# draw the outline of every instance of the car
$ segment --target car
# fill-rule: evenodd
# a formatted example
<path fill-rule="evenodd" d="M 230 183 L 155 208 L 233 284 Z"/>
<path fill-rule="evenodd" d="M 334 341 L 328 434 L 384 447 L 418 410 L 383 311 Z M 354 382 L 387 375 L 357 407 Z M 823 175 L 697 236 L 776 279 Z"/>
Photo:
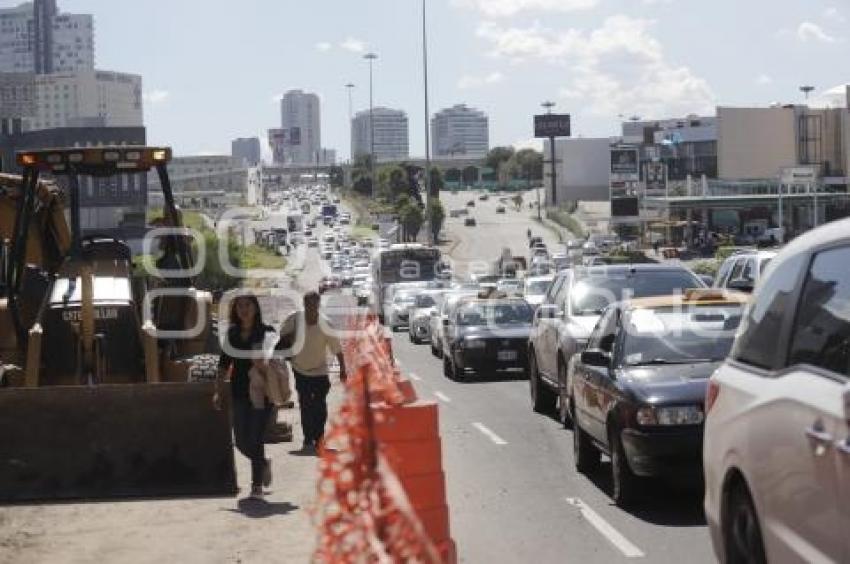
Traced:
<path fill-rule="evenodd" d="M 572 260 L 568 254 L 560 253 L 552 255 L 551 259 L 552 267 L 556 272 L 572 267 Z"/>
<path fill-rule="evenodd" d="M 307 246 L 310 247 L 318 247 L 319 245 L 318 239 L 315 237 L 310 237 L 307 242 Z"/>
<path fill-rule="evenodd" d="M 758 283 L 728 358 L 709 379 L 705 411 L 703 462 L 705 481 L 704 510 L 715 554 L 719 560 L 729 562 L 847 562 L 850 549 L 847 533 L 850 529 L 850 387 L 850 275 L 850 218 L 826 224 L 796 237 L 774 256 Z"/>
<path fill-rule="evenodd" d="M 469 200 L 466 204 L 467 207 L 475 207 L 475 201 L 473 200 Z"/>
<path fill-rule="evenodd" d="M 489 197 L 488 194 L 484 193 L 479 196 L 479 201 L 488 201 Z"/>
<path fill-rule="evenodd" d="M 472 286 L 450 291 L 443 295 L 442 301 L 436 315 L 430 318 L 431 352 L 434 357 L 441 358 L 443 353 L 444 337 L 444 320 L 448 319 L 457 303 L 463 298 L 468 297 L 476 296 L 478 292 L 477 284 Z"/>
<path fill-rule="evenodd" d="M 474 217 L 467 217 L 464 221 L 464 225 L 468 227 L 473 227 L 477 225 Z"/>
<path fill-rule="evenodd" d="M 611 458 L 613 500 L 625 508 L 634 504 L 643 485 L 641 479 L 649 477 L 663 478 L 668 483 L 702 485 L 702 428 L 707 379 L 728 355 L 748 297 L 745 293 L 703 288 L 679 294 L 614 302 L 606 308 L 590 336 L 586 349 L 578 354 L 572 363 L 570 405 L 573 424 L 574 461 L 578 472 L 592 474 L 598 470 L 601 452 Z"/>
<path fill-rule="evenodd" d="M 670 264 L 633 264 L 629 265 L 610 265 L 600 268 L 577 267 L 557 274 L 542 303 L 536 310 L 533 330 L 529 343 L 529 372 L 531 403 L 534 410 L 540 413 L 550 413 L 559 405 L 559 417 L 566 425 L 569 421 L 569 395 L 568 368 L 571 357 L 585 347 L 590 334 L 605 307 L 611 303 L 622 299 L 666 295 L 692 288 L 701 288 L 706 286 L 692 271 L 682 266 Z"/>
<path fill-rule="evenodd" d="M 443 295 L 447 292 L 444 290 L 431 290 L 420 293 L 416 296 L 414 305 L 410 308 L 408 328 L 410 342 L 417 344 L 431 341 L 431 317 L 436 315 L 442 301 Z"/>
<path fill-rule="evenodd" d="M 526 301 L 534 308 L 542 304 L 548 290 L 554 279 L 554 275 L 544 275 L 542 276 L 533 276 L 526 278 L 524 282 L 523 295 Z"/>
<path fill-rule="evenodd" d="M 387 291 L 385 295 L 387 299 L 383 305 L 383 310 L 384 324 L 394 332 L 398 330 L 402 327 L 407 327 L 409 320 L 409 309 L 415 302 L 416 295 L 421 292 L 424 285 L 423 283 L 413 283 L 410 285 L 407 283 L 397 284 L 391 291 Z"/>
<path fill-rule="evenodd" d="M 443 368 L 445 377 L 461 382 L 473 376 L 487 376 L 498 370 L 519 370 L 524 374 L 527 368 L 525 350 L 531 328 L 533 312 L 530 306 L 520 298 L 498 297 L 494 299 L 463 298 L 444 322 L 445 345 L 443 357 Z"/>
<path fill-rule="evenodd" d="M 747 292 L 752 292 L 769 262 L 776 256 L 777 252 L 764 250 L 760 251 L 753 250 L 734 253 L 725 259 L 718 270 L 713 283 L 713 287 L 720 288 L 727 288 Z"/>
<path fill-rule="evenodd" d="M 542 237 L 538 236 L 533 236 L 529 238 L 528 242 L 529 250 L 530 250 L 539 245 L 543 245 L 545 248 L 545 244 L 543 242 Z"/>
<path fill-rule="evenodd" d="M 340 277 L 332 275 L 333 276 L 326 276 L 321 279 L 319 283 L 319 293 L 323 293 L 329 290 L 333 290 L 341 288 L 341 281 Z"/>
<path fill-rule="evenodd" d="M 504 214 L 506 211 L 505 206 L 499 205 L 501 206 L 497 206 L 495 211 L 496 211 L 497 214 Z"/>

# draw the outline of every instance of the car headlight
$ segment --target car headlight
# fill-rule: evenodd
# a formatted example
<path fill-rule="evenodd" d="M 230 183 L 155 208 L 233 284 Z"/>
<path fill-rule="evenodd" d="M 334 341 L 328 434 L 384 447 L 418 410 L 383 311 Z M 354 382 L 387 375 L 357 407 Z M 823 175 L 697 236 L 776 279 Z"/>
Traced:
<path fill-rule="evenodd" d="M 702 423 L 704 419 L 704 413 L 701 406 L 691 405 L 685 406 L 657 407 L 645 407 L 638 409 L 636 416 L 638 424 L 642 426 L 667 426 L 690 425 L 698 425 Z"/>
<path fill-rule="evenodd" d="M 480 339 L 466 339 L 461 342 L 464 349 L 481 349 L 485 348 L 486 344 L 484 340 Z"/>

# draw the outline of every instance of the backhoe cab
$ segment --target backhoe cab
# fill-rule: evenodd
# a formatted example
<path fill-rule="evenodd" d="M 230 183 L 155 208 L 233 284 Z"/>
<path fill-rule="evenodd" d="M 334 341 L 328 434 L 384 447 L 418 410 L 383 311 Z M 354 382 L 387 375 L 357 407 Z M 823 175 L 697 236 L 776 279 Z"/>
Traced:
<path fill-rule="evenodd" d="M 0 210 L 2 249 L 0 265 L 0 426 L 6 439 L 0 442 L 0 500 L 179 495 L 234 494 L 235 482 L 227 412 L 213 410 L 211 400 L 216 367 L 216 340 L 211 331 L 211 294 L 193 288 L 194 261 L 190 238 L 175 204 L 167 172 L 170 148 L 122 146 L 18 152 L 17 159 L 24 172 L 22 177 L 1 177 Z M 161 279 L 134 276 L 131 252 L 125 241 L 82 234 L 79 175 L 100 177 L 157 170 L 165 202 L 158 266 L 167 277 Z M 69 207 L 70 227 L 66 221 L 60 181 Z M 15 218 L 10 234 L 5 219 Z M 40 180 L 42 174 L 51 176 L 57 182 Z"/>

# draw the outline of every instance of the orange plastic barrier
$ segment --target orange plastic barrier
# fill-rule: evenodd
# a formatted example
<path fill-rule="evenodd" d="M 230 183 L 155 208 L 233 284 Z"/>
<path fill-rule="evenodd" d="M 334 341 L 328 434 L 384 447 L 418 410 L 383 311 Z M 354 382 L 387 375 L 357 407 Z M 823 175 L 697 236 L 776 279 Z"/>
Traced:
<path fill-rule="evenodd" d="M 350 370 L 344 401 L 326 433 L 326 440 L 321 449 L 320 472 L 317 502 L 313 512 L 320 534 L 313 560 L 319 562 L 413 561 L 427 563 L 457 564 L 456 547 L 450 535 L 445 476 L 443 472 L 438 407 L 435 403 L 419 401 L 411 381 L 402 378 L 392 358 L 391 346 L 383 329 L 371 319 L 357 332 L 358 337 L 345 344 L 346 365 Z"/>

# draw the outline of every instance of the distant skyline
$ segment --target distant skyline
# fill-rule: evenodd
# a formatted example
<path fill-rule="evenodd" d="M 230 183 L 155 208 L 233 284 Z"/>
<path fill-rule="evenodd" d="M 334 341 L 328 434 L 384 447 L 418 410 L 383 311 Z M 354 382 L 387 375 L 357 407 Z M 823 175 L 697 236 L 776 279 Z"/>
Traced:
<path fill-rule="evenodd" d="M 696 2 L 692 0 L 428 0 L 431 111 L 465 103 L 489 114 L 491 146 L 532 142 L 532 116 L 546 98 L 557 102 L 556 111 L 572 113 L 574 136 L 605 136 L 618 134 L 619 114 L 649 119 L 714 113 L 714 107 L 803 102 L 800 84 L 815 85 L 812 102 L 822 104 L 825 91 L 850 81 L 850 72 L 843 63 L 850 54 L 850 7 L 845 0 L 768 0 Z M 294 0 L 261 0 L 186 2 L 151 0 L 133 6 L 112 0 L 59 0 L 60 11 L 95 15 L 96 68 L 142 74 L 144 82 L 145 117 L 150 143 L 171 144 L 178 155 L 229 154 L 231 139 L 258 135 L 267 159 L 266 130 L 279 124 L 279 96 L 292 88 L 318 93 L 322 101 L 322 145 L 338 150 L 341 160 L 348 158 L 350 139 L 346 83 L 353 82 L 354 112 L 368 108 L 368 66 L 361 56 L 371 50 L 381 57 L 375 62 L 375 104 L 406 111 L 410 120 L 411 155 L 424 155 L 424 113 L 422 96 L 420 2 L 416 0 L 329 0 L 307 3 Z M 21 2 L 1 0 L 0 7 L 16 6 Z"/>

